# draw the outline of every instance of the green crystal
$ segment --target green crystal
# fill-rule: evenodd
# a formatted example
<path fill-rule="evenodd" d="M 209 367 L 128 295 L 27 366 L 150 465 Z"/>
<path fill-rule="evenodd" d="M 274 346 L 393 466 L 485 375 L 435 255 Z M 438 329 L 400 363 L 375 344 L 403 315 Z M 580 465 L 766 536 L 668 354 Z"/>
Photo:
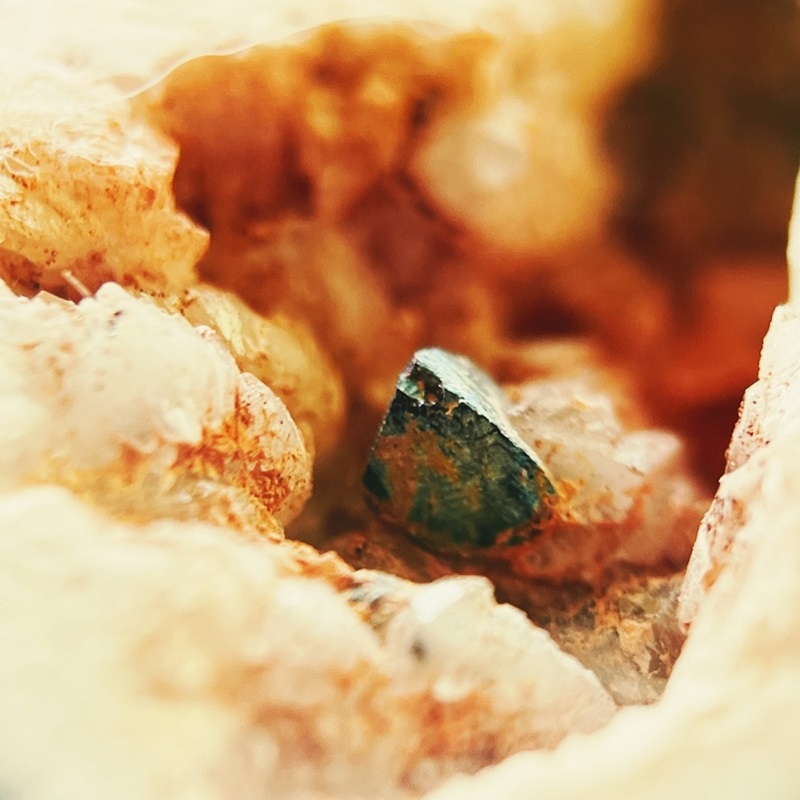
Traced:
<path fill-rule="evenodd" d="M 380 429 L 368 461 L 364 481 L 370 503 L 383 518 L 399 526 L 427 546 L 440 551 L 463 551 L 520 543 L 537 534 L 538 528 L 550 515 L 556 494 L 551 478 L 534 452 L 523 442 L 506 416 L 504 394 L 489 376 L 467 359 L 436 348 L 419 350 L 399 378 L 395 394 Z"/>

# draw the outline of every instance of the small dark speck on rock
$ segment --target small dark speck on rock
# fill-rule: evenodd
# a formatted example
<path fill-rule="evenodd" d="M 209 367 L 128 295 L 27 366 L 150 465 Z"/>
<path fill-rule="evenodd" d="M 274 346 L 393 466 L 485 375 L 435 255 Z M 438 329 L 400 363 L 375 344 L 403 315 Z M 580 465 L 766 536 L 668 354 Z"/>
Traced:
<path fill-rule="evenodd" d="M 116 328 L 117 323 L 120 317 L 124 314 L 123 310 L 119 309 L 114 312 L 111 319 L 109 319 L 108 326 L 109 333 L 113 334 Z M 2 795 L 0 795 L 0 800 L 2 800 Z"/>
<path fill-rule="evenodd" d="M 422 640 L 416 637 L 411 644 L 410 651 L 414 658 L 421 662 L 425 660 L 428 653 L 428 649 Z"/>

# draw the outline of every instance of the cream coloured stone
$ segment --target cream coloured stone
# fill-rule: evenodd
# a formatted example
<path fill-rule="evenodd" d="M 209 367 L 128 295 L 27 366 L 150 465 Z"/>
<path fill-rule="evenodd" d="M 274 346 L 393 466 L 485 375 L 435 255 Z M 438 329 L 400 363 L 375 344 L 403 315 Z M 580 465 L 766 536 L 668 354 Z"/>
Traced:
<path fill-rule="evenodd" d="M 300 322 L 279 314 L 266 318 L 256 313 L 234 295 L 209 285 L 199 284 L 168 304 L 171 309 L 178 311 L 195 326 L 207 326 L 213 329 L 236 360 L 239 369 L 253 374 L 280 397 L 305 435 L 310 437 L 307 443 L 317 457 L 327 454 L 341 438 L 345 412 L 345 400 L 341 377 L 326 358 L 308 328 Z"/>
<path fill-rule="evenodd" d="M 294 517 L 310 492 L 310 461 L 300 434 L 282 402 L 253 376 L 239 372 L 234 360 L 208 329 L 196 329 L 180 317 L 166 313 L 146 298 L 133 298 L 116 284 L 105 284 L 96 295 L 75 304 L 42 294 L 33 299 L 17 297 L 7 291 L 0 294 L 0 371 L 4 377 L 2 394 L 4 455 L 0 469 L 0 487 L 4 489 L 44 482 L 60 483 L 122 513 L 206 518 L 224 520 L 230 508 L 258 507 L 284 521 Z"/>
<path fill-rule="evenodd" d="M 800 441 L 800 428 L 794 421 L 782 429 L 780 439 L 771 444 L 764 458 L 753 458 L 745 468 L 757 473 L 760 489 L 749 496 L 747 523 L 738 531 L 728 563 L 701 606 L 662 699 L 651 707 L 623 710 L 607 728 L 592 736 L 571 738 L 553 753 L 520 754 L 474 777 L 454 779 L 438 791 L 425 796 L 431 800 L 538 797 L 550 800 L 577 800 L 588 796 L 600 800 L 629 796 L 653 798 L 716 796 L 730 798 L 764 797 L 773 800 L 789 800 L 800 794 L 800 774 L 795 766 L 800 696 L 797 680 L 800 663 L 800 618 L 795 612 L 800 599 L 800 539 L 797 522 L 800 481 L 795 466 Z"/>
<path fill-rule="evenodd" d="M 572 730 L 594 730 L 615 713 L 612 701 L 594 677 L 513 609 L 494 605 L 487 581 L 454 577 L 423 588 L 392 578 L 384 588 L 399 608 L 382 635 L 365 620 L 351 594 L 335 588 L 352 580 L 342 565 L 326 575 L 326 560 L 287 543 L 248 539 L 209 525 L 165 520 L 142 526 L 123 524 L 86 507 L 59 487 L 38 487 L 0 495 L 0 767 L 2 790 L 49 800 L 69 798 L 190 798 L 411 797 L 457 771 L 476 769 L 524 747 L 552 746 Z"/>
<path fill-rule="evenodd" d="M 751 505 L 763 489 L 763 471 L 776 442 L 785 439 L 800 406 L 800 360 L 797 355 L 797 343 L 800 339 L 800 315 L 793 303 L 776 309 L 763 346 L 758 381 L 746 390 L 740 413 L 729 448 L 726 472 L 720 479 L 718 491 L 701 525 L 687 570 L 679 605 L 679 614 L 684 624 L 689 625 L 701 606 L 709 589 L 729 559 L 738 533 L 751 517 Z"/>

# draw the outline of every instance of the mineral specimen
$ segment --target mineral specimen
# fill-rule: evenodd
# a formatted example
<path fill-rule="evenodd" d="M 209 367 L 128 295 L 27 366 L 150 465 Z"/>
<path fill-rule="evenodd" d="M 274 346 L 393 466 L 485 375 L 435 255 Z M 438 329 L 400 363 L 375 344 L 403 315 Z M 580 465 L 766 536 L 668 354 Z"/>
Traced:
<path fill-rule="evenodd" d="M 417 352 L 398 380 L 396 392 L 369 458 L 363 482 L 380 515 L 402 526 L 421 541 L 437 550 L 466 550 L 518 543 L 536 534 L 537 526 L 549 518 L 557 493 L 545 467 L 509 423 L 504 409 L 505 397 L 491 379 L 467 359 L 433 348 Z"/>
<path fill-rule="evenodd" d="M 610 566 L 620 563 L 647 565 L 686 563 L 705 499 L 686 471 L 681 442 L 668 432 L 636 428 L 637 415 L 628 409 L 629 421 L 616 409 L 634 406 L 629 398 L 618 399 L 602 389 L 604 374 L 597 366 L 571 378 L 532 380 L 505 393 L 467 359 L 436 349 L 419 351 L 398 380 L 397 390 L 375 442 L 364 477 L 369 500 L 381 517 L 434 550 L 456 553 L 467 561 L 483 548 L 485 560 L 503 560 L 516 574 L 559 580 L 582 580 L 597 584 Z M 485 566 L 493 575 L 503 567 Z"/>
<path fill-rule="evenodd" d="M 494 606 L 486 580 L 458 578 L 413 588 L 388 576 L 353 575 L 330 558 L 250 536 L 296 514 L 309 492 L 311 460 L 294 422 L 269 388 L 240 369 L 279 380 L 237 336 L 251 325 L 240 309 L 226 339 L 239 368 L 218 339 L 102 283 L 109 280 L 159 295 L 184 296 L 212 230 L 203 275 L 239 292 L 258 313 L 287 313 L 315 332 L 322 362 L 309 350 L 308 374 L 344 375 L 351 408 L 383 409 L 402 361 L 422 340 L 507 359 L 512 344 L 546 330 L 590 330 L 628 357 L 670 345 L 670 298 L 640 266 L 604 252 L 616 186 L 601 140 L 607 110 L 651 49 L 641 15 L 660 6 L 644 0 L 471 0 L 464 4 L 351 0 L 318 3 L 188 0 L 115 3 L 4 0 L 0 100 L 0 272 L 20 295 L 46 290 L 74 299 L 82 281 L 90 295 L 77 306 L 47 295 L 19 302 L 0 289 L 0 453 L 0 793 L 23 797 L 212 798 L 415 797 L 447 775 L 473 771 L 524 748 L 550 747 L 571 731 L 591 731 L 614 711 L 597 680 L 512 609 Z M 661 704 L 624 711 L 604 734 L 569 739 L 557 752 L 524 755 L 442 792 L 449 797 L 690 797 L 713 790 L 730 797 L 797 798 L 798 631 L 797 436 L 791 391 L 785 413 L 726 492 L 747 510 L 694 621 L 689 641 Z M 484 548 L 467 569 L 513 566 L 515 578 L 564 579 L 682 558 L 698 494 L 683 473 L 675 440 L 632 433 L 630 420 L 564 383 L 521 389 L 511 413 L 523 441 L 545 460 L 560 497 L 541 536 L 512 548 Z M 295 407 L 340 474 L 338 385 L 316 386 Z M 660 590 L 622 593 L 608 615 L 618 630 L 648 643 Z M 565 645 L 580 651 L 589 604 L 559 626 Z M 660 679 L 663 651 L 657 635 L 651 652 L 634 648 L 638 670 Z M 257 37 L 271 44 L 227 57 L 185 62 L 194 53 L 252 44 Z M 179 61 L 183 66 L 130 106 L 126 99 Z M 354 17 L 383 19 L 379 25 L 322 24 Z M 361 433 L 351 416 L 346 446 Z M 490 562 L 498 549 L 520 557 Z M 666 217 L 687 217 L 680 202 Z"/>
<path fill-rule="evenodd" d="M 732 798 L 758 797 L 786 800 L 800 796 L 800 776 L 795 759 L 800 711 L 800 614 L 800 535 L 800 477 L 797 466 L 800 438 L 797 416 L 800 405 L 800 368 L 797 309 L 790 305 L 777 309 L 762 359 L 760 380 L 745 399 L 741 422 L 732 441 L 728 468 L 715 511 L 709 512 L 688 576 L 684 609 L 692 627 L 660 702 L 648 708 L 623 710 L 604 730 L 589 738 L 574 737 L 553 753 L 525 753 L 470 778 L 456 779 L 428 797 L 433 800 L 486 800 L 500 796 L 512 800 L 525 800 L 532 795 L 549 800 L 612 800 L 626 796 L 655 798 L 696 797 L 708 795 Z"/>
<path fill-rule="evenodd" d="M 676 600 L 683 576 L 681 572 L 660 577 L 624 570 L 625 577 L 614 579 L 598 589 L 584 582 L 570 581 L 561 583 L 518 576 L 485 559 L 448 558 L 427 551 L 375 521 L 364 531 L 352 531 L 332 539 L 330 545 L 348 563 L 360 569 L 358 575 L 372 575 L 367 587 L 354 591 L 354 598 L 371 612 L 370 623 L 380 627 L 382 617 L 394 608 L 398 595 L 377 591 L 381 584 L 376 570 L 416 581 L 427 582 L 458 573 L 481 574 L 493 580 L 498 600 L 512 604 L 524 611 L 536 625 L 548 631 L 556 643 L 594 673 L 618 705 L 649 704 L 660 698 L 686 635 L 676 615 Z"/>

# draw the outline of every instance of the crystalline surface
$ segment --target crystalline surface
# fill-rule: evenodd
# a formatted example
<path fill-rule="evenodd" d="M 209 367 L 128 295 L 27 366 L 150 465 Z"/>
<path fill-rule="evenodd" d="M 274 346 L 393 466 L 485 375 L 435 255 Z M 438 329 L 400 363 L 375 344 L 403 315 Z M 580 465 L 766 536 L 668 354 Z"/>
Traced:
<path fill-rule="evenodd" d="M 615 398 L 602 391 L 595 376 L 529 382 L 511 391 L 510 419 L 524 441 L 541 457 L 554 479 L 560 495 L 552 523 L 546 526 L 541 537 L 525 547 L 529 550 L 515 562 L 519 570 L 533 575 L 591 580 L 611 564 L 654 565 L 661 563 L 682 564 L 688 556 L 705 500 L 686 469 L 681 441 L 667 432 L 643 428 L 628 423 L 615 405 Z"/>
<path fill-rule="evenodd" d="M 613 702 L 594 677 L 514 609 L 495 605 L 485 579 L 450 578 L 422 587 L 378 574 L 352 574 L 340 563 L 289 543 L 247 540 L 221 528 L 166 520 L 140 527 L 114 522 L 74 500 L 64 489 L 38 487 L 0 496 L 0 550 L 4 576 L 0 596 L 1 685 L 15 688 L 0 692 L 0 776 L 12 790 L 35 788 L 39 799 L 111 796 L 126 800 L 152 796 L 226 798 L 322 796 L 347 798 L 414 796 L 457 771 L 472 771 L 525 747 L 553 747 L 569 732 L 595 730 L 614 714 Z"/>
<path fill-rule="evenodd" d="M 179 290 L 195 279 L 195 266 L 207 243 L 207 235 L 176 210 L 171 184 L 176 152 L 150 129 L 131 120 L 130 110 L 116 91 L 76 79 L 70 70 L 41 61 L 37 72 L 6 61 L 0 93 L 3 123 L 0 138 L 0 276 L 24 291 L 68 289 L 62 271 L 69 270 L 93 291 L 108 280 L 161 292 Z M 15 48 L 23 43 L 3 39 L 3 53 L 12 59 Z"/>
<path fill-rule="evenodd" d="M 552 754 L 521 754 L 471 779 L 455 780 L 429 796 L 432 800 L 530 797 L 531 787 L 548 800 L 575 800 L 589 796 L 602 800 L 628 795 L 651 797 L 695 796 L 711 785 L 719 796 L 790 798 L 800 793 L 800 780 L 793 766 L 800 701 L 797 678 L 800 667 L 800 618 L 795 611 L 800 600 L 800 538 L 797 534 L 799 486 L 797 464 L 800 430 L 793 415 L 798 399 L 797 312 L 790 306 L 778 308 L 765 346 L 759 381 L 748 393 L 730 451 L 730 467 L 706 520 L 681 593 L 685 620 L 692 622 L 688 638 L 661 700 L 649 708 L 624 710 L 604 730 L 587 739 L 573 739 Z"/>
<path fill-rule="evenodd" d="M 342 373 L 359 434 L 386 402 L 395 373 L 419 341 L 456 342 L 524 381 L 537 371 L 507 341 L 551 303 L 628 354 L 648 354 L 669 328 L 664 291 L 622 254 L 597 246 L 615 188 L 597 137 L 603 108 L 650 48 L 640 24 L 647 2 L 440 3 L 339 0 L 329 3 L 217 1 L 112 3 L 6 2 L 2 37 L 4 66 L 0 144 L 0 275 L 20 295 L 45 289 L 74 298 L 81 281 L 94 293 L 107 279 L 174 300 L 193 284 L 207 234 L 176 210 L 172 193 L 215 237 L 201 269 L 274 320 L 286 313 L 315 332 L 319 352 L 301 344 L 280 392 L 322 451 L 336 447 Z M 203 309 L 237 360 L 213 336 L 107 285 L 76 307 L 48 296 L 20 301 L 0 287 L 0 551 L 0 687 L 0 794 L 131 798 L 362 797 L 416 795 L 445 778 L 604 724 L 614 709 L 597 680 L 512 609 L 494 606 L 485 580 L 450 577 L 419 588 L 385 576 L 353 574 L 335 559 L 289 543 L 257 542 L 203 522 L 281 535 L 274 518 L 291 519 L 309 494 L 311 463 L 300 431 L 277 396 L 242 368 L 278 383 L 278 370 L 257 363 L 244 340 L 264 326 L 234 303 L 219 302 L 233 324 Z M 690 797 L 710 785 L 727 796 L 796 797 L 797 689 L 797 431 L 793 425 L 795 369 L 788 345 L 749 400 L 720 501 L 709 516 L 684 597 L 702 587 L 688 643 L 663 700 L 650 710 L 624 711 L 598 736 L 569 738 L 556 753 L 527 754 L 442 790 L 443 797 Z M 675 439 L 646 430 L 583 386 L 564 381 L 519 390 L 520 427 L 559 469 L 570 515 L 555 537 L 545 534 L 515 567 L 529 576 L 596 579 L 608 563 L 652 564 L 685 556 L 696 491 L 684 478 Z M 617 634 L 638 638 L 660 658 L 654 629 L 613 615 L 650 613 L 658 588 L 623 590 L 606 609 Z M 289 403 L 295 368 L 325 374 L 318 398 Z M 255 43 L 271 42 L 248 53 L 187 63 L 154 87 L 153 79 L 194 54 Z M 581 640 L 578 615 L 561 627 L 562 643 L 589 661 L 598 639 Z M 429 20 L 378 32 L 374 25 L 307 30 L 333 19 Z M 145 116 L 180 145 L 183 156 L 173 183 L 178 150 L 142 122 Z M 641 674 L 657 672 L 637 644 L 631 648 Z M 537 300 L 499 294 L 535 283 Z M 309 412 L 330 400 L 330 417 Z M 147 90 L 130 109 L 125 95 Z M 442 565 L 424 558 L 433 578 Z M 346 473 L 347 453 L 332 468 Z"/>
<path fill-rule="evenodd" d="M 764 344 L 758 379 L 745 393 L 740 415 L 730 443 L 726 473 L 722 476 L 717 494 L 704 518 L 692 553 L 680 599 L 680 616 L 687 626 L 696 614 L 707 593 L 728 561 L 738 533 L 749 520 L 751 503 L 763 489 L 763 466 L 770 457 L 772 443 L 787 436 L 786 430 L 792 430 L 800 399 L 796 346 L 800 336 L 800 318 L 794 305 L 777 307 Z"/>
<path fill-rule="evenodd" d="M 168 307 L 179 312 L 195 326 L 204 325 L 213 329 L 233 356 L 241 370 L 251 373 L 277 394 L 286 405 L 294 420 L 310 439 L 306 444 L 313 445 L 314 456 L 322 457 L 332 450 L 341 438 L 345 406 L 344 391 L 341 378 L 325 356 L 306 325 L 285 315 L 261 316 L 249 308 L 234 295 L 201 283 L 168 303 Z"/>
<path fill-rule="evenodd" d="M 267 529 L 275 529 L 270 516 L 286 521 L 296 514 L 310 491 L 310 461 L 298 430 L 279 398 L 251 375 L 241 373 L 219 341 L 155 307 L 149 300 L 133 298 L 117 285 L 107 284 L 94 296 L 77 305 L 43 294 L 29 301 L 6 290 L 0 297 L 0 370 L 3 380 L 3 458 L 0 481 L 3 488 L 42 482 L 57 482 L 120 512 L 148 518 L 161 516 L 196 517 L 217 522 L 264 518 Z"/>
<path fill-rule="evenodd" d="M 548 505 L 556 492 L 544 467 L 518 435 L 506 416 L 504 395 L 492 380 L 467 359 L 437 348 L 418 351 L 398 380 L 395 396 L 387 412 L 368 461 L 363 483 L 379 512 L 434 549 L 463 551 L 494 546 L 509 529 L 550 516 Z"/>

